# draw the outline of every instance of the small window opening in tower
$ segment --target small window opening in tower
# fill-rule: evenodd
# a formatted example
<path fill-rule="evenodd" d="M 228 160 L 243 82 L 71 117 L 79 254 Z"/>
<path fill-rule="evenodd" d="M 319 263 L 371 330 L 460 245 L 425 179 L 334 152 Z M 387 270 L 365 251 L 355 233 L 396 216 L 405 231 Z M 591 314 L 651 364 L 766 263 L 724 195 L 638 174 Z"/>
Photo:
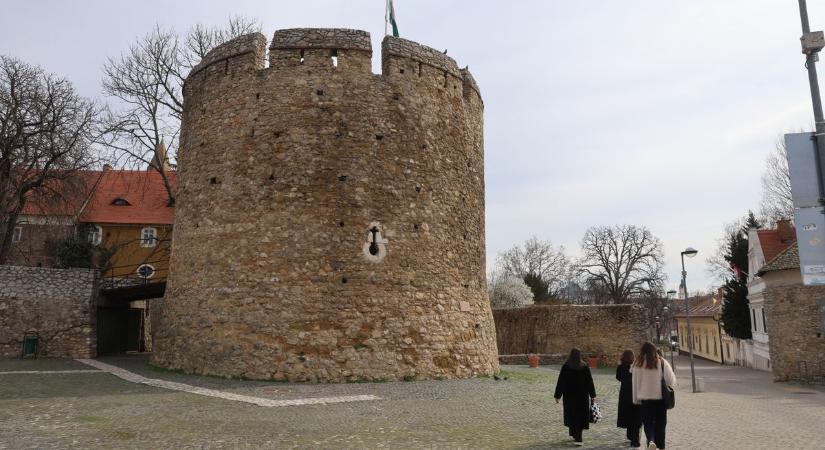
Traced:
<path fill-rule="evenodd" d="M 369 230 L 371 234 L 371 240 L 369 248 L 369 253 L 374 256 L 379 253 L 379 248 L 377 242 L 377 235 L 379 231 L 378 227 L 374 226 Z"/>
<path fill-rule="evenodd" d="M 300 51 L 300 64 L 303 64 L 305 61 L 304 55 L 304 51 L 302 48 Z"/>
<path fill-rule="evenodd" d="M 331 59 L 333 67 L 338 67 L 338 54 L 337 49 L 333 49 L 331 52 Z"/>

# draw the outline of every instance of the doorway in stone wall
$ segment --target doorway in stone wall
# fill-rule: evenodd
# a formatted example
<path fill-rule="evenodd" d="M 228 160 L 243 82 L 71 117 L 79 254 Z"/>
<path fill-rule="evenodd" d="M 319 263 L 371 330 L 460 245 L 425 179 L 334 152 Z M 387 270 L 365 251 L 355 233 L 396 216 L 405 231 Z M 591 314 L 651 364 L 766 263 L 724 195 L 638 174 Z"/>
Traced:
<path fill-rule="evenodd" d="M 123 353 L 145 351 L 145 346 L 143 335 L 143 320 L 144 310 L 135 308 L 105 307 L 97 307 L 97 355 L 107 355 Z"/>

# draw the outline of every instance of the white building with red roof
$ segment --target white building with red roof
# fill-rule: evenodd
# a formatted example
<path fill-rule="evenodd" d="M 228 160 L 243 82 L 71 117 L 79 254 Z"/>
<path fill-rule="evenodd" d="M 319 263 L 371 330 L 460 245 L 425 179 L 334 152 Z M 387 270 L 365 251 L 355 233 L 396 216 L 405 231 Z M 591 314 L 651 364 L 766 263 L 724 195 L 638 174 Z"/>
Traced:
<path fill-rule="evenodd" d="M 765 294 L 767 287 L 765 281 L 758 275 L 763 267 L 772 262 L 776 257 L 795 244 L 796 236 L 793 226 L 789 220 L 777 221 L 777 228 L 772 230 L 763 230 L 749 229 L 748 234 L 749 247 L 748 252 L 748 295 L 751 325 L 752 339 L 740 342 L 741 352 L 739 356 L 741 365 L 761 370 L 770 371 L 772 367 L 770 353 L 769 325 L 767 321 L 765 305 Z"/>

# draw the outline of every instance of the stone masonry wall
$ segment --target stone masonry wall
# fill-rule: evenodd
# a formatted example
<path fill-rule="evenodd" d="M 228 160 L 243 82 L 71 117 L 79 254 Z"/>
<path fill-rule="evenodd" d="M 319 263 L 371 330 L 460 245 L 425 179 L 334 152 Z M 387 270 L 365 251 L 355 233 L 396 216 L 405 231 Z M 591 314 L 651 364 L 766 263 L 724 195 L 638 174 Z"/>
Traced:
<path fill-rule="evenodd" d="M 770 338 L 769 345 L 773 373 L 775 381 L 825 381 L 825 330 L 822 323 L 823 315 L 821 308 L 825 307 L 825 286 L 810 286 L 797 285 L 770 287 L 766 290 L 765 301 L 767 328 Z"/>
<path fill-rule="evenodd" d="M 482 100 L 473 77 L 443 53 L 410 41 L 387 36 L 382 45 L 382 75 L 372 74 L 370 35 L 364 31 L 333 29 L 277 30 L 266 54 L 266 39 L 261 34 L 246 35 L 216 48 L 192 72 L 184 86 L 185 104 L 179 158 L 179 185 L 170 275 L 165 298 L 153 310 L 153 364 L 189 372 L 263 379 L 331 382 L 412 378 L 449 378 L 488 375 L 498 371 L 494 326 L 485 287 L 485 256 Z"/>
<path fill-rule="evenodd" d="M 94 320 L 96 284 L 94 272 L 86 269 L 57 269 L 0 265 L 0 357 L 20 357 L 24 333 L 32 331 L 39 335 L 38 356 L 55 357 L 88 358 L 96 356 L 96 342 Z"/>
<path fill-rule="evenodd" d="M 520 355 L 532 353 L 548 355 L 548 361 L 563 360 L 574 346 L 579 348 L 585 357 L 598 356 L 601 364 L 616 365 L 623 351 L 628 348 L 637 353 L 642 343 L 647 340 L 647 323 L 644 309 L 638 305 L 539 305 L 521 308 L 492 310 L 495 320 L 498 349 L 501 355 Z M 555 359 L 551 355 L 558 355 Z"/>

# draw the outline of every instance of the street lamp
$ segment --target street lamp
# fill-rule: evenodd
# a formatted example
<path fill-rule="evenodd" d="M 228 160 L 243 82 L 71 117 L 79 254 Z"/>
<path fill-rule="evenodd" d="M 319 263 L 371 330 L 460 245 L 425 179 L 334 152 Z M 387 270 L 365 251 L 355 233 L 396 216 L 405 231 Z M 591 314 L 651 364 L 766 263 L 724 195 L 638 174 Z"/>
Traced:
<path fill-rule="evenodd" d="M 691 247 L 687 247 L 684 251 L 681 252 L 682 274 L 682 287 L 684 294 L 688 344 L 690 361 L 692 388 L 693 393 L 697 393 L 696 385 L 694 361 L 693 348 L 693 343 L 690 318 L 688 290 L 686 284 L 686 274 L 684 262 L 684 257 L 686 256 L 690 258 L 694 257 L 698 252 L 697 250 Z"/>
<path fill-rule="evenodd" d="M 674 348 L 672 341 L 672 332 L 671 328 L 672 322 L 672 313 L 669 315 L 668 313 L 670 310 L 669 306 L 665 306 L 664 310 L 665 314 L 665 318 L 667 321 L 668 338 L 667 341 L 670 348 L 670 352 L 671 366 L 675 368 L 674 361 Z M 674 290 L 670 290 L 666 292 L 666 299 L 668 304 L 671 296 L 678 292 Z"/>
<path fill-rule="evenodd" d="M 659 316 L 655 316 L 654 319 L 654 323 L 656 331 L 656 335 L 657 345 L 660 345 L 661 341 L 661 321 Z"/>

